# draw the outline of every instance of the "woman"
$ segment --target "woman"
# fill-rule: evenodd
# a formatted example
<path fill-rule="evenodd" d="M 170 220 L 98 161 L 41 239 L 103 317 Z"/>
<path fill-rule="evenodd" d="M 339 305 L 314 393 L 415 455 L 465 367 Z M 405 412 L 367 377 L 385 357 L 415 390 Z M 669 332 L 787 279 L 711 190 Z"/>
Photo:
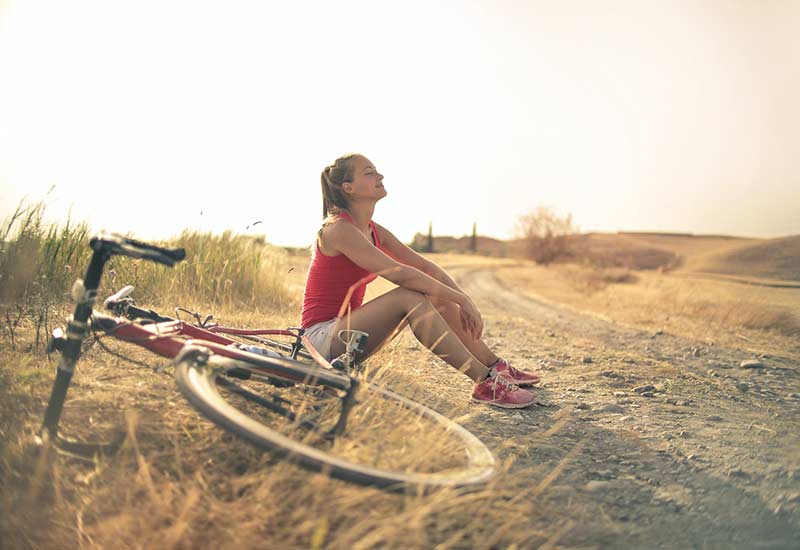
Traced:
<path fill-rule="evenodd" d="M 421 343 L 449 364 L 469 376 L 475 383 L 472 394 L 472 401 L 506 408 L 519 408 L 529 406 L 534 400 L 532 393 L 518 386 L 536 384 L 540 380 L 536 375 L 517 370 L 495 355 L 481 339 L 483 324 L 481 315 L 473 302 L 446 272 L 402 243 L 386 229 L 372 221 L 375 204 L 387 195 L 382 176 L 366 157 L 355 154 L 341 157 L 323 170 L 321 177 L 324 221 L 316 240 L 305 288 L 301 325 L 316 348 L 328 359 L 343 354 L 345 345 L 335 335 L 343 328 L 367 332 L 369 337 L 365 355 L 372 354 L 407 325 Z M 366 284 L 377 277 L 377 273 L 399 287 L 362 305 Z M 337 316 L 349 290 L 354 286 L 347 313 L 341 318 Z"/>

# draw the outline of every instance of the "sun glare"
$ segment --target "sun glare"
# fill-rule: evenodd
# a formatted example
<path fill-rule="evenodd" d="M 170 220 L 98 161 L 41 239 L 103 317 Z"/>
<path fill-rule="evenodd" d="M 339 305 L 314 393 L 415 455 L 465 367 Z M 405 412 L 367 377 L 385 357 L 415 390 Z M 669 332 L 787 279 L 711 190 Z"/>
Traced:
<path fill-rule="evenodd" d="M 36 202 L 47 194 L 51 216 L 85 219 L 96 229 L 131 231 L 145 238 L 165 238 L 187 228 L 249 232 L 255 229 L 277 244 L 301 246 L 310 240 L 320 219 L 319 171 L 339 155 L 355 150 L 366 154 L 386 176 L 387 197 L 374 216 L 406 241 L 432 221 L 438 234 L 466 235 L 476 221 L 481 234 L 510 238 L 516 217 L 543 204 L 571 214 L 583 230 L 659 230 L 775 236 L 800 232 L 797 165 L 800 121 L 800 52 L 792 30 L 800 23 L 797 4 L 781 3 L 765 7 L 745 2 L 708 2 L 682 9 L 665 2 L 654 10 L 633 2 L 615 2 L 616 9 L 591 4 L 572 11 L 549 2 L 385 3 L 363 2 L 181 2 L 25 1 L 6 5 L 0 29 L 0 207 L 6 216 L 23 196 Z"/>

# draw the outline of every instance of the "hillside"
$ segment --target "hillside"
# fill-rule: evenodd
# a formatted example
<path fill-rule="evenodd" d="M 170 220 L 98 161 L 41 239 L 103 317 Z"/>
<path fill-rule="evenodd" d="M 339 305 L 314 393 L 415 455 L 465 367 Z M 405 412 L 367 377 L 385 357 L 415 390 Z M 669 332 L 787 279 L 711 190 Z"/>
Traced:
<path fill-rule="evenodd" d="M 800 281 L 800 235 L 768 240 L 723 251 L 706 256 L 695 266 L 695 270 L 728 275 L 749 276 L 770 279 L 796 281 Z"/>
<path fill-rule="evenodd" d="M 800 235 L 774 239 L 761 239 L 714 235 L 701 235 L 670 233 L 648 233 L 620 232 L 616 233 L 591 233 L 572 235 L 567 238 L 568 261 L 591 264 L 602 267 L 619 267 L 637 270 L 668 270 L 689 273 L 707 273 L 750 278 L 791 281 L 800 281 Z M 505 241 L 479 235 L 477 239 L 477 254 L 495 257 L 525 257 L 525 243 L 520 240 Z M 472 242 L 469 236 L 459 237 L 437 236 L 434 240 L 434 251 L 438 253 L 470 253 Z M 428 239 L 418 234 L 412 246 L 422 251 Z"/>

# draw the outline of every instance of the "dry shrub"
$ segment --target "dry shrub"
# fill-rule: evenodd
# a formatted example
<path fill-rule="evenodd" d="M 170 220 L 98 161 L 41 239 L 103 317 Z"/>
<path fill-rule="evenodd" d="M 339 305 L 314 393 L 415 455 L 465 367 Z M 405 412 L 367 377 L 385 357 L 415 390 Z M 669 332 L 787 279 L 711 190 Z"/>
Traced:
<path fill-rule="evenodd" d="M 517 221 L 516 233 L 526 242 L 526 252 L 528 257 L 537 263 L 546 265 L 560 259 L 570 257 L 569 236 L 575 233 L 577 228 L 573 225 L 571 213 L 564 217 L 559 216 L 550 209 L 545 207 L 539 207 L 532 213 L 520 216 Z"/>
<path fill-rule="evenodd" d="M 605 289 L 611 284 L 632 284 L 638 282 L 638 277 L 627 269 L 621 268 L 609 268 L 585 267 L 581 268 L 566 269 L 562 270 L 567 280 L 572 287 L 583 294 L 590 295 Z"/>

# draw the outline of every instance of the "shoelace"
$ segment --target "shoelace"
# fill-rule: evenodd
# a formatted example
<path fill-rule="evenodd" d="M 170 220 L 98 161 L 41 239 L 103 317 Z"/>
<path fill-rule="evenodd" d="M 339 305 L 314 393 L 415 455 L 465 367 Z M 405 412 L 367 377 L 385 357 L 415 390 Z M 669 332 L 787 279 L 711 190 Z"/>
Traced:
<path fill-rule="evenodd" d="M 508 392 L 512 392 L 520 389 L 518 385 L 498 374 L 492 379 L 492 388 L 493 392 L 497 392 L 497 384 L 504 386 Z"/>

